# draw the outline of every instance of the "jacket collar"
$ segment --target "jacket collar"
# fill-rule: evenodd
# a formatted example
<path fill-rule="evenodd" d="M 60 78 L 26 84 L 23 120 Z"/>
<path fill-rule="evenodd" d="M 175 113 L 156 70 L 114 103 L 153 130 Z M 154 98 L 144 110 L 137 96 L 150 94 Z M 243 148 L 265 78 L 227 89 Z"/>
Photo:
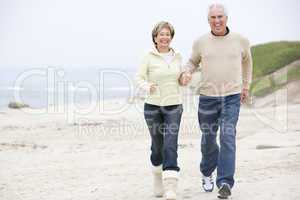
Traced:
<path fill-rule="evenodd" d="M 150 53 L 154 55 L 162 57 L 160 56 L 162 55 L 158 52 L 157 48 L 153 47 L 150 51 Z M 178 56 L 179 54 L 179 52 L 178 52 L 172 48 L 170 48 L 170 52 L 171 50 L 174 54 L 174 56 Z"/>

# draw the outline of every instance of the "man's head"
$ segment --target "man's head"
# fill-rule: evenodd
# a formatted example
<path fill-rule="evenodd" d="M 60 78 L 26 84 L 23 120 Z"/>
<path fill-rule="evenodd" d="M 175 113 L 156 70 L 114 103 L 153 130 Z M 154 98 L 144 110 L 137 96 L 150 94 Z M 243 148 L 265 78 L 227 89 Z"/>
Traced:
<path fill-rule="evenodd" d="M 226 29 L 228 16 L 227 11 L 224 5 L 219 3 L 213 3 L 215 4 L 211 4 L 208 9 L 208 21 L 210 25 L 211 29 L 212 32 L 216 35 L 221 36 L 226 34 Z"/>

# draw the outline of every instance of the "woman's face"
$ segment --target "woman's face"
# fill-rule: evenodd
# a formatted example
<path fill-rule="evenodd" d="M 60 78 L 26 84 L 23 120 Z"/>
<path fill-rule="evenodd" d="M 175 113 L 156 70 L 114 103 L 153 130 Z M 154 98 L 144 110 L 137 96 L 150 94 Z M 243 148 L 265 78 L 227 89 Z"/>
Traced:
<path fill-rule="evenodd" d="M 157 35 L 155 38 L 155 41 L 157 45 L 157 48 L 164 48 L 169 47 L 172 39 L 170 31 L 168 28 L 163 28 Z"/>

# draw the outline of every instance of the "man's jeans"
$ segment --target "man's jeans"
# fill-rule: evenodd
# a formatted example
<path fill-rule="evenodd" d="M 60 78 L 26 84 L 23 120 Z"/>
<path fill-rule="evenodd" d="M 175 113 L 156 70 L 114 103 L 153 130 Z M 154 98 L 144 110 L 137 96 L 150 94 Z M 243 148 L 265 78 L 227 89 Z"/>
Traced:
<path fill-rule="evenodd" d="M 163 170 L 174 170 L 179 171 L 180 169 L 177 164 L 177 160 L 178 136 L 183 108 L 182 109 L 182 105 L 160 106 L 153 105 L 145 103 L 144 108 L 144 116 L 151 135 L 151 154 L 150 158 L 152 165 L 156 166 L 163 165 Z"/>
<path fill-rule="evenodd" d="M 216 183 L 219 188 L 222 183 L 228 183 L 232 188 L 234 184 L 235 161 L 236 147 L 236 127 L 239 115 L 240 107 L 240 94 L 235 94 L 222 97 L 215 97 L 200 95 L 199 100 L 198 118 L 200 126 L 202 132 L 201 145 L 202 159 L 200 165 L 200 170 L 204 176 L 210 176 L 217 167 L 217 174 Z M 220 127 L 220 149 L 216 141 L 217 132 Z"/>

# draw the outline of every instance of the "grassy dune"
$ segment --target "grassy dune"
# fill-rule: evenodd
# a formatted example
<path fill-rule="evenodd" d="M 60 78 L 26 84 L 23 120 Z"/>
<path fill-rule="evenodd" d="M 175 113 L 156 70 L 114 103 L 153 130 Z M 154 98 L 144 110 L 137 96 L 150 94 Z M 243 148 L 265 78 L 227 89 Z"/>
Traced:
<path fill-rule="evenodd" d="M 251 91 L 253 95 L 258 96 L 263 96 L 274 91 L 292 81 L 296 80 L 300 80 L 300 66 L 294 66 L 286 71 L 288 73 L 282 73 L 275 76 L 274 72 L 283 68 L 287 65 L 297 60 L 300 60 L 300 41 L 294 42 L 289 42 L 283 41 L 281 42 L 272 42 L 270 43 L 257 45 L 252 47 L 251 50 L 253 58 L 253 83 L 251 87 Z"/>

